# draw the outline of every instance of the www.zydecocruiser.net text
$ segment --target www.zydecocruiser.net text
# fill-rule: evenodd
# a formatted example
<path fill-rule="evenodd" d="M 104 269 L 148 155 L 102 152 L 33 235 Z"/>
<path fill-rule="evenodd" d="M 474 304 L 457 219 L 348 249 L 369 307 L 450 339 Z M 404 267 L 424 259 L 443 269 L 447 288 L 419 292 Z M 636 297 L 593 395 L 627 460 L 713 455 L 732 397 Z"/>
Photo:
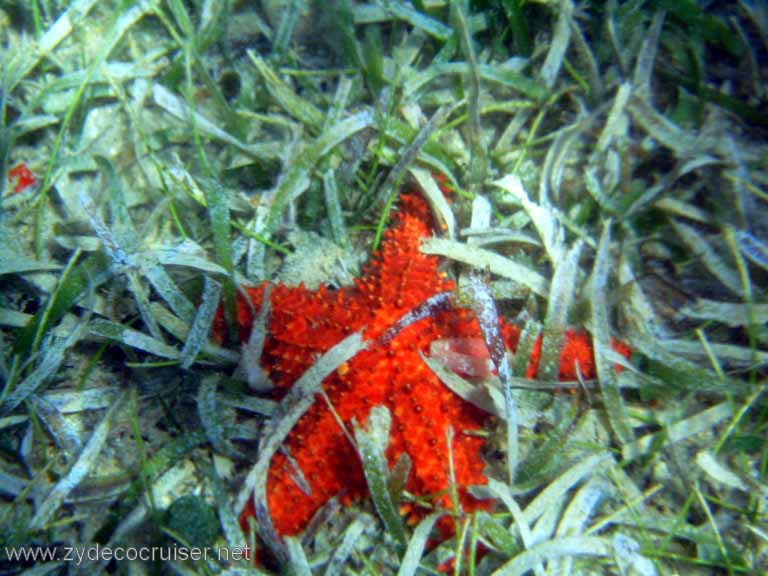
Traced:
<path fill-rule="evenodd" d="M 73 547 L 69 546 L 47 547 L 4 547 L 5 558 L 13 562 L 35 563 L 40 562 L 73 562 L 78 566 L 87 560 L 95 562 L 124 561 L 183 561 L 187 560 L 200 561 L 212 560 L 221 562 L 244 561 L 251 561 L 251 546 L 229 548 L 223 547 L 199 547 L 169 546 L 161 547 L 149 546 L 141 547 L 101 546 L 97 544 L 89 547 Z"/>

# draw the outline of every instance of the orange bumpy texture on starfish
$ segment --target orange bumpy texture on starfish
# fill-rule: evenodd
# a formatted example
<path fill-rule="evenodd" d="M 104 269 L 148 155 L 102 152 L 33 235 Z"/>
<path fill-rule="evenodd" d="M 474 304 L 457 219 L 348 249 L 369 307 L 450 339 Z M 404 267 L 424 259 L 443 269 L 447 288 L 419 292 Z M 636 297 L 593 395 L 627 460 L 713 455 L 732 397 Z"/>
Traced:
<path fill-rule="evenodd" d="M 387 456 L 391 466 L 403 453 L 409 456 L 413 465 L 406 486 L 412 494 L 431 497 L 433 503 L 450 509 L 447 430 L 451 425 L 455 432 L 451 447 L 460 504 L 464 513 L 489 507 L 491 502 L 473 497 L 467 488 L 487 483 L 481 452 L 484 440 L 478 435 L 488 415 L 451 392 L 422 361 L 420 353 L 428 353 L 431 343 L 439 339 L 476 340 L 482 337 L 478 323 L 467 309 L 441 310 L 402 329 L 393 338 L 377 340 L 324 380 L 323 387 L 332 406 L 349 430 L 353 418 L 364 424 L 373 405 L 385 405 L 391 413 L 392 423 Z M 436 294 L 453 289 L 454 283 L 438 270 L 438 258 L 421 253 L 420 240 L 431 234 L 429 207 L 416 192 L 402 195 L 396 224 L 385 234 L 381 249 L 354 286 L 334 290 L 322 287 L 315 291 L 275 284 L 270 291 L 270 313 L 261 364 L 278 389 L 287 389 L 313 364 L 317 357 L 351 333 L 365 327 L 364 336 L 373 342 L 408 312 Z M 312 491 L 308 494 L 297 484 L 295 468 L 282 452 L 274 456 L 268 473 L 267 503 L 276 532 L 282 536 L 299 533 L 322 505 L 336 495 L 346 504 L 365 495 L 367 490 L 362 468 L 355 450 L 324 400 L 319 397 L 287 437 L 285 446 Z M 562 379 L 575 379 L 575 362 L 584 378 L 594 378 L 594 361 L 589 336 L 583 332 L 567 333 L 560 373 Z M 237 306 L 240 341 L 246 341 L 253 321 L 252 311 L 261 309 L 265 285 L 246 289 L 251 305 L 241 296 Z M 499 320 L 507 346 L 514 351 L 519 337 L 519 329 Z M 218 314 L 213 331 L 220 340 L 225 331 L 222 313 Z M 535 349 L 526 376 L 535 377 L 539 355 Z M 250 502 L 240 515 L 243 526 L 254 511 Z M 627 356 L 628 349 L 616 348 Z M 410 507 L 415 518 L 420 512 Z"/>

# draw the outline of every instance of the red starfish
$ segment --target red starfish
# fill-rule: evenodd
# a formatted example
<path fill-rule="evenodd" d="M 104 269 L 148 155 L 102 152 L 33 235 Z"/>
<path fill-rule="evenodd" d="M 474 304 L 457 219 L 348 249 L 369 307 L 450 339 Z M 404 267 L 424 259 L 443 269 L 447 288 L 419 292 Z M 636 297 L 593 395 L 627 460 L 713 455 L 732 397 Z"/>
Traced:
<path fill-rule="evenodd" d="M 435 504 L 450 508 L 447 433 L 449 424 L 456 431 L 451 447 L 460 505 L 465 513 L 490 507 L 490 501 L 477 499 L 468 493 L 468 486 L 486 484 L 481 453 L 484 441 L 479 435 L 487 415 L 449 390 L 422 361 L 420 353 L 426 353 L 435 339 L 472 343 L 481 337 L 479 326 L 469 310 L 457 308 L 437 312 L 400 330 L 392 339 L 381 340 L 358 354 L 323 381 L 323 388 L 335 410 L 347 426 L 353 418 L 364 424 L 373 405 L 385 405 L 391 413 L 392 423 L 387 456 L 391 466 L 405 452 L 413 463 L 406 487 L 413 495 L 429 496 Z M 434 295 L 454 289 L 454 283 L 438 270 L 438 258 L 421 253 L 419 240 L 431 234 L 429 207 L 417 193 L 403 194 L 396 224 L 385 235 L 381 250 L 353 286 L 335 290 L 321 286 L 317 291 L 277 284 L 270 291 L 271 310 L 261 364 L 279 390 L 289 388 L 313 363 L 317 357 L 351 333 L 365 327 L 365 337 L 373 342 L 402 317 Z M 366 494 L 366 484 L 357 454 L 322 398 L 311 407 L 287 437 L 286 447 L 312 491 L 307 495 L 294 480 L 295 468 L 281 452 L 272 458 L 267 484 L 267 505 L 277 534 L 290 536 L 301 531 L 319 508 L 332 497 L 339 495 L 345 504 Z M 561 360 L 561 379 L 576 379 L 575 363 L 585 379 L 595 377 L 590 337 L 584 332 L 568 332 Z M 246 341 L 253 321 L 252 312 L 261 308 L 265 285 L 246 289 L 252 306 L 241 296 L 237 306 L 240 341 Z M 507 346 L 514 351 L 519 337 L 519 329 L 499 320 Z M 225 332 L 223 314 L 218 314 L 213 331 L 220 340 Z M 536 376 L 539 344 L 529 366 L 526 376 Z M 254 512 L 250 500 L 240 516 L 243 527 Z M 482 358 L 483 352 L 464 350 L 472 358 Z M 616 348 L 628 356 L 628 349 Z"/>

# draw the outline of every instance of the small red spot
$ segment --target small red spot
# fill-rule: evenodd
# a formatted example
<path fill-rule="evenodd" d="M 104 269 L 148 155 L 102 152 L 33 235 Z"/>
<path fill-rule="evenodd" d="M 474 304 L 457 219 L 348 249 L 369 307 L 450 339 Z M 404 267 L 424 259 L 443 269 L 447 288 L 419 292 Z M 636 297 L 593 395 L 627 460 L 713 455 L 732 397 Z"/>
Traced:
<path fill-rule="evenodd" d="M 450 182 L 445 174 L 434 172 L 433 176 L 437 182 L 440 189 L 445 195 L 450 195 L 453 190 Z"/>
<path fill-rule="evenodd" d="M 36 184 L 37 181 L 33 174 L 26 165 L 26 164 L 22 162 L 17 165 L 8 172 L 8 180 L 15 181 L 14 190 L 14 194 L 20 193 L 25 189 Z"/>

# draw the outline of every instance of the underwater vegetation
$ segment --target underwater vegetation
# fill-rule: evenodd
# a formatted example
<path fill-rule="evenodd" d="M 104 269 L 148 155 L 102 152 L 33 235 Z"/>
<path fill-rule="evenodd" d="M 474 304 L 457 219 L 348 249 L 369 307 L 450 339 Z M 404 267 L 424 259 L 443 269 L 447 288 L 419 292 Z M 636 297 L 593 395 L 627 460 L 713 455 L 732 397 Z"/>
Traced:
<path fill-rule="evenodd" d="M 768 351 L 768 90 L 768 10 L 764 2 L 673 0 L 342 1 L 274 0 L 8 1 L 0 4 L 0 569 L 4 573 L 160 573 L 571 574 L 756 574 L 768 572 L 768 403 L 765 398 Z"/>

